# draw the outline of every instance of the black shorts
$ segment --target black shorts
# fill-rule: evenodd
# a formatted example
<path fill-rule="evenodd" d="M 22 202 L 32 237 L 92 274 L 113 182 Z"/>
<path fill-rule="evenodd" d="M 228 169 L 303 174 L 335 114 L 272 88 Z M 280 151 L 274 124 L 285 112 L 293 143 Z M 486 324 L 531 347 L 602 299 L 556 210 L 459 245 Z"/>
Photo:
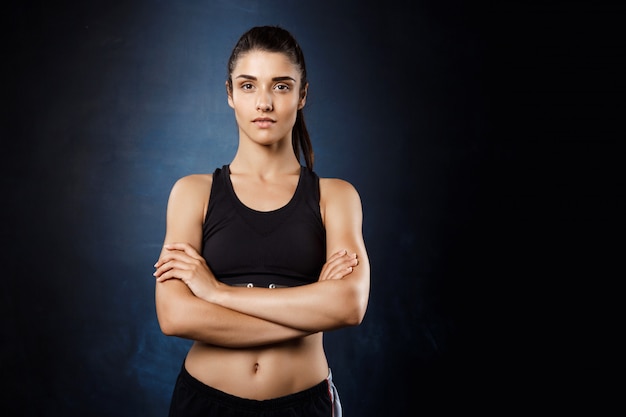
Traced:
<path fill-rule="evenodd" d="M 327 379 L 306 390 L 278 398 L 266 400 L 254 400 L 241 398 L 221 391 L 206 385 L 190 375 L 183 366 L 175 384 L 169 411 L 169 417 L 188 417 L 197 416 L 208 417 L 212 416 L 227 417 L 290 417 L 294 416 L 303 417 L 333 417 L 333 391 L 332 381 Z"/>

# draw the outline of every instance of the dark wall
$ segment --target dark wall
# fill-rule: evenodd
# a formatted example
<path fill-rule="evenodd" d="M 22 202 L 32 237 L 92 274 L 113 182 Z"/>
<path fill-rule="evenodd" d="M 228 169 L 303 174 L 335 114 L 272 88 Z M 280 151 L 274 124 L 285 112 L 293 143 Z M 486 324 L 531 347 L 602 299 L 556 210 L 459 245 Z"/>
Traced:
<path fill-rule="evenodd" d="M 233 115 L 226 102 L 224 87 L 226 58 L 241 32 L 256 24 L 279 24 L 296 34 L 306 54 L 311 86 L 305 114 L 316 152 L 316 171 L 322 176 L 346 178 L 360 190 L 364 209 L 364 233 L 372 264 L 372 294 L 363 325 L 327 334 L 326 349 L 347 416 L 416 415 L 458 406 L 477 411 L 492 407 L 496 398 L 515 393 L 507 381 L 551 354 L 535 316 L 557 276 L 588 267 L 596 254 L 608 259 L 613 249 L 586 251 L 586 236 L 601 245 L 614 210 L 623 208 L 624 182 L 617 182 L 623 135 L 619 122 L 625 105 L 605 105 L 624 85 L 615 81 L 624 68 L 616 62 L 622 50 L 615 25 L 624 9 L 587 8 L 580 3 L 536 7 L 514 2 L 486 6 L 457 1 L 326 2 L 312 1 L 145 1 L 27 2 L 8 11 L 9 48 L 5 63 L 2 188 L 3 239 L 2 340 L 3 409 L 17 416 L 165 416 L 171 391 L 189 342 L 160 334 L 154 309 L 152 268 L 163 240 L 166 199 L 174 180 L 189 173 L 210 172 L 233 158 L 237 140 Z M 602 27 L 601 42 L 586 36 L 591 25 Z M 594 215 L 596 206 L 604 207 L 603 216 Z"/>

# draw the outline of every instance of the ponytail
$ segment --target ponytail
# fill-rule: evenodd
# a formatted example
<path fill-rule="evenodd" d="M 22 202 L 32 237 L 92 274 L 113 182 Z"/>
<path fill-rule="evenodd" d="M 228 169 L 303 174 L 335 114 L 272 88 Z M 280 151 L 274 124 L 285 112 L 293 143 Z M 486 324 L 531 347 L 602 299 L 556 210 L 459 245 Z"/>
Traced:
<path fill-rule="evenodd" d="M 305 123 L 302 108 L 297 113 L 296 121 L 292 131 L 292 141 L 294 152 L 299 162 L 301 159 L 301 153 L 304 157 L 305 163 L 309 170 L 313 170 L 314 158 L 314 154 L 309 134 Z"/>

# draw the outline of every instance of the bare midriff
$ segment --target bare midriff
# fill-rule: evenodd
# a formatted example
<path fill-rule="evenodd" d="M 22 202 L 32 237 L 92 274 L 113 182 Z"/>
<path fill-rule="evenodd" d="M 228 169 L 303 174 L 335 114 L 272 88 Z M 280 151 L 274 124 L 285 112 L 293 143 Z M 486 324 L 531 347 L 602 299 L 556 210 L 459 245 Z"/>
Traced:
<path fill-rule="evenodd" d="M 323 336 L 321 332 L 306 337 L 283 343 L 254 348 L 238 349 L 224 348 L 197 342 L 192 345 L 185 361 L 185 367 L 192 376 L 207 385 L 222 391 L 242 398 L 262 400 L 280 397 L 310 388 L 327 378 L 329 371 L 323 347 Z"/>

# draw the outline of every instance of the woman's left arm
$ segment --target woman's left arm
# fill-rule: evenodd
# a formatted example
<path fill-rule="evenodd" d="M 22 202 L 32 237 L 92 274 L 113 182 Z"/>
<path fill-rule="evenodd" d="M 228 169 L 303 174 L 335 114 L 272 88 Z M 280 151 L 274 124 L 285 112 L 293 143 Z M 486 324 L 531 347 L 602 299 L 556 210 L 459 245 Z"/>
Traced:
<path fill-rule="evenodd" d="M 214 290 L 209 292 L 205 297 L 209 301 L 240 312 L 290 327 L 308 331 L 323 331 L 361 324 L 368 304 L 370 287 L 370 266 L 362 231 L 363 217 L 361 200 L 357 191 L 350 183 L 337 179 L 320 179 L 321 198 L 320 205 L 326 230 L 327 244 L 327 259 L 335 259 L 335 264 L 345 265 L 350 255 L 356 254 L 358 264 L 340 275 L 342 279 L 332 279 L 323 272 L 318 282 L 308 285 L 296 287 L 272 289 L 231 287 L 218 284 Z M 344 256 L 331 256 L 343 250 L 347 251 Z"/>

